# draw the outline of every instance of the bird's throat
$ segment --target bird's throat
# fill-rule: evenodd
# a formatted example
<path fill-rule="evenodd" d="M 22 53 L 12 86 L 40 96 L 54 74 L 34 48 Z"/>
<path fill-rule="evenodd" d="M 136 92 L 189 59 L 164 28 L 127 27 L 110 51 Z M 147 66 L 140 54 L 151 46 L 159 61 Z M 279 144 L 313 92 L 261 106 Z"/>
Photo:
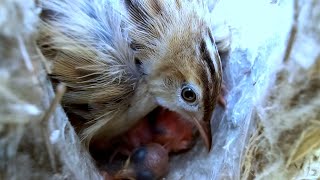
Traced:
<path fill-rule="evenodd" d="M 123 107 L 116 112 L 116 116 L 111 117 L 110 119 L 106 119 L 106 123 L 102 125 L 98 132 L 94 135 L 93 141 L 97 141 L 99 142 L 104 141 L 108 141 L 126 132 L 152 111 L 158 106 L 153 96 L 149 92 L 147 83 L 142 78 L 137 84 L 136 88 L 132 97 L 131 97 L 127 107 Z"/>
<path fill-rule="evenodd" d="M 142 79 L 138 84 L 137 88 L 135 91 L 134 95 L 131 100 L 131 104 L 127 112 L 128 112 L 127 117 L 129 122 L 133 124 L 134 124 L 138 122 L 139 120 L 144 118 L 144 117 L 158 106 L 155 99 L 151 93 L 149 92 L 147 83 Z"/>

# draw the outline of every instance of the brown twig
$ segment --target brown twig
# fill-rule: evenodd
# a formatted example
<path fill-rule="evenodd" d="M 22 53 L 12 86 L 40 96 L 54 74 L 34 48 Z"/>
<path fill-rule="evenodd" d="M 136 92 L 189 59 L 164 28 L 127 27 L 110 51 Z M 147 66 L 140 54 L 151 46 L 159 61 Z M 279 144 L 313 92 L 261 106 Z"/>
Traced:
<path fill-rule="evenodd" d="M 52 74 L 52 69 L 50 67 L 49 63 L 42 53 L 38 46 L 36 45 L 35 44 L 36 50 L 36 51 L 38 54 L 40 59 L 43 63 L 46 71 L 48 75 L 49 74 Z"/>
<path fill-rule="evenodd" d="M 287 62 L 289 59 L 289 57 L 291 53 L 294 43 L 294 41 L 295 41 L 298 29 L 297 30 L 298 19 L 300 12 L 300 10 L 298 6 L 298 0 L 295 0 L 294 5 L 294 21 L 290 31 L 290 35 L 287 46 L 285 51 L 285 55 L 283 61 L 283 62 Z"/>
<path fill-rule="evenodd" d="M 57 85 L 56 95 L 51 103 L 49 108 L 46 112 L 41 122 L 43 126 L 42 130 L 45 138 L 46 147 L 49 155 L 51 166 L 52 167 L 55 172 L 56 170 L 56 164 L 54 158 L 54 154 L 53 154 L 51 145 L 49 136 L 50 137 L 48 129 L 48 123 L 49 119 L 54 112 L 57 106 L 60 102 L 66 90 L 66 87 L 64 83 L 61 83 Z"/>

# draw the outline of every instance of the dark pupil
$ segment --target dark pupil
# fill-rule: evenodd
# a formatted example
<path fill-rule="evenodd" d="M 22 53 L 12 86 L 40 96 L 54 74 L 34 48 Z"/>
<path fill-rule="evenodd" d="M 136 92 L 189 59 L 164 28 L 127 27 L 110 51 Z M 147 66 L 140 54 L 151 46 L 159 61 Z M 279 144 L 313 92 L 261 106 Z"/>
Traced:
<path fill-rule="evenodd" d="M 192 89 L 188 88 L 184 88 L 186 89 L 183 89 L 182 95 L 185 100 L 189 102 L 194 102 L 196 98 L 196 96 Z"/>

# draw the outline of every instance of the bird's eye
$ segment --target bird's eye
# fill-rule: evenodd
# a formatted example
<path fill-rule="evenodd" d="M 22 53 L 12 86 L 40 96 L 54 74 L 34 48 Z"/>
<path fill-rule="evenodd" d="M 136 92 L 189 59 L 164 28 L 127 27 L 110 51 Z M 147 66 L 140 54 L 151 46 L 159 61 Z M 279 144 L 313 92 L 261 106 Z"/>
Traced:
<path fill-rule="evenodd" d="M 195 102 L 197 98 L 196 99 L 196 95 L 194 91 L 189 87 L 184 87 L 181 92 L 181 95 L 184 100 L 189 103 L 191 103 Z"/>

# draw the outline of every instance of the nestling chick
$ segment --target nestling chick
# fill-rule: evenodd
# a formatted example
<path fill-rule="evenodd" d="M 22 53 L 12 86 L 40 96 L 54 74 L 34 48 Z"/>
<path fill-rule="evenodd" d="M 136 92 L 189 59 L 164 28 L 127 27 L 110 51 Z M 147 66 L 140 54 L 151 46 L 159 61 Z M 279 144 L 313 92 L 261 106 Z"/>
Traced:
<path fill-rule="evenodd" d="M 193 123 L 190 122 L 183 119 L 176 113 L 159 107 L 157 108 L 136 124 L 128 131 L 119 137 L 113 139 L 113 141 L 101 142 L 97 142 L 91 145 L 91 149 L 92 153 L 96 159 L 100 160 L 104 160 L 108 159 L 111 164 L 118 153 L 129 157 L 133 150 L 142 146 L 152 143 L 156 143 L 163 146 L 167 151 L 169 153 L 179 153 L 187 150 L 191 148 L 194 144 L 195 136 Z"/>
<path fill-rule="evenodd" d="M 152 143 L 147 145 L 139 147 L 140 148 L 135 149 L 129 159 L 128 164 L 121 170 L 114 175 L 114 179 L 118 180 L 119 179 L 125 179 L 148 180 L 155 180 L 160 178 L 164 176 L 168 172 L 169 162 L 169 158 L 167 150 L 160 145 L 155 143 Z"/>
<path fill-rule="evenodd" d="M 76 0 L 72 1 L 62 0 L 40 0 L 43 10 L 41 30 L 39 44 L 44 55 L 53 62 L 53 68 L 52 79 L 67 83 L 68 90 L 63 100 L 63 104 L 70 117 L 71 121 L 78 131 L 80 136 L 86 145 L 90 145 L 90 141 L 108 140 L 125 132 L 158 106 L 168 109 L 177 113 L 185 119 L 191 121 L 199 131 L 208 149 L 211 149 L 211 131 L 210 120 L 220 91 L 222 76 L 220 59 L 211 28 L 208 9 L 204 2 L 196 0 L 127 0 L 116 3 L 112 3 L 106 0 Z"/>
<path fill-rule="evenodd" d="M 137 148 L 140 146 L 151 143 L 157 143 L 163 146 L 169 153 L 174 152 L 178 152 L 186 150 L 191 148 L 194 143 L 193 125 L 194 124 L 181 118 L 177 113 L 162 108 L 158 108 L 146 117 L 148 118 L 143 120 L 138 123 L 125 134 L 123 138 L 125 143 L 121 144 L 126 146 L 129 152 L 133 149 Z"/>

